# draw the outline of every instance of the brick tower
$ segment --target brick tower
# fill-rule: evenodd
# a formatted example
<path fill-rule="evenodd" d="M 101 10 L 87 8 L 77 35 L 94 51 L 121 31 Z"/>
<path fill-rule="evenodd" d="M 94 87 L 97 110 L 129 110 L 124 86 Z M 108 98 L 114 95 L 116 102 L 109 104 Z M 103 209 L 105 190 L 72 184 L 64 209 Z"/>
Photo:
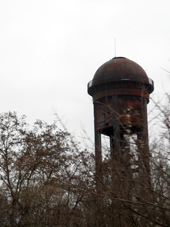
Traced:
<path fill-rule="evenodd" d="M 94 107 L 94 118 L 95 140 L 95 154 L 96 168 L 97 184 L 97 188 L 99 185 L 99 181 L 101 181 L 103 177 L 103 172 L 101 135 L 107 135 L 110 139 L 110 145 L 111 163 L 112 169 L 121 167 L 121 171 L 125 174 L 130 172 L 132 176 L 136 173 L 144 173 L 149 174 L 149 159 L 148 136 L 147 113 L 147 105 L 149 101 L 149 95 L 154 89 L 153 81 L 148 77 L 140 65 L 124 57 L 115 57 L 102 65 L 96 72 L 92 80 L 88 84 L 88 94 L 92 96 Z M 133 150 L 133 144 L 137 147 Z"/>

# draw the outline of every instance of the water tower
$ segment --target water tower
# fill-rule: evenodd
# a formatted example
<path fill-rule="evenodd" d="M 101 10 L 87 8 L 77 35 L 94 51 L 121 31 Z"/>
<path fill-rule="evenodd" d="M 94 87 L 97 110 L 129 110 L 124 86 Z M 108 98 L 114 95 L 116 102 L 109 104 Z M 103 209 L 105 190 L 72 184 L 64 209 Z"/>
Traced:
<path fill-rule="evenodd" d="M 147 114 L 147 105 L 149 101 L 149 95 L 154 89 L 153 81 L 149 78 L 141 66 L 134 62 L 124 57 L 115 57 L 102 65 L 96 72 L 92 80 L 88 84 L 88 94 L 93 97 L 94 111 L 95 146 L 96 173 L 97 179 L 102 180 L 103 174 L 102 152 L 101 135 L 107 135 L 110 139 L 110 148 L 112 171 L 114 168 L 116 163 L 116 168 L 120 167 L 123 174 L 131 172 L 133 176 L 134 172 L 140 173 L 138 172 L 149 174 L 149 158 L 148 137 Z M 135 148 L 132 152 L 132 143 L 137 147 L 135 155 Z"/>

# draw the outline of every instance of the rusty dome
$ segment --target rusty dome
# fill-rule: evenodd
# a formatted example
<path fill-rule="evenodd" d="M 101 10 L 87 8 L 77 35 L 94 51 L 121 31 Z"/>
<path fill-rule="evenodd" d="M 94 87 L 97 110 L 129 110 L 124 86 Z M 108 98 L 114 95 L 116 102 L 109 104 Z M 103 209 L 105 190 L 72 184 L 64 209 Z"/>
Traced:
<path fill-rule="evenodd" d="M 93 92 L 95 88 L 105 84 L 126 83 L 127 83 L 127 81 L 131 82 L 145 85 L 147 88 L 149 93 L 150 93 L 154 90 L 154 86 L 153 82 L 147 75 L 143 68 L 138 64 L 133 61 L 128 59 L 124 57 L 116 57 L 108 61 L 98 68 L 92 80 L 88 84 L 88 92 L 92 97 L 94 92 Z"/>

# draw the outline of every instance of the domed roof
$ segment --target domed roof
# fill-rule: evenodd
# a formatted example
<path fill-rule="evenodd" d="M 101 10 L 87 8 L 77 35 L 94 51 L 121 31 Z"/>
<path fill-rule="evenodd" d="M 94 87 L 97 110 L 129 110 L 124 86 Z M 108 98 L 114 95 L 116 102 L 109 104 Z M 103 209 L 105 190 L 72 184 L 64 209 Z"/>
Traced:
<path fill-rule="evenodd" d="M 123 80 L 127 80 L 138 81 L 145 83 L 148 83 L 148 79 L 147 75 L 141 66 L 134 62 L 124 57 L 116 57 L 108 61 L 101 66 L 99 68 L 96 72 L 93 78 L 93 86 L 96 85 L 111 82 Z"/>
<path fill-rule="evenodd" d="M 131 82 L 139 83 L 145 85 L 149 88 L 149 93 L 153 92 L 154 87 L 153 82 L 150 78 L 149 79 L 146 73 L 142 67 L 133 61 L 128 59 L 124 57 L 116 57 L 108 61 L 99 67 L 94 76 L 92 80 L 88 84 L 88 92 L 91 96 L 93 93 L 93 89 L 101 85 L 112 84 L 110 83 L 115 84 L 115 82 L 124 83 L 128 81 Z"/>

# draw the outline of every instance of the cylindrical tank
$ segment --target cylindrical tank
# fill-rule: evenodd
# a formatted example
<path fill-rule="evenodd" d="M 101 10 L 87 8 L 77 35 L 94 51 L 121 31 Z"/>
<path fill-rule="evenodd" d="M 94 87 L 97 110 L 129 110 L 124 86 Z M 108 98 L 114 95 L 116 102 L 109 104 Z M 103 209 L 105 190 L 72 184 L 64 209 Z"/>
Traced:
<path fill-rule="evenodd" d="M 149 94 L 153 92 L 154 88 L 154 84 L 140 65 L 124 57 L 115 57 L 102 65 L 96 72 L 92 80 L 88 84 L 88 94 L 93 97 L 94 111 L 95 144 L 96 168 L 96 173 L 98 177 L 102 177 L 102 162 L 101 139 L 101 133 L 110 137 L 110 150 L 113 161 L 118 157 L 120 157 L 120 165 L 126 162 L 125 169 L 130 164 L 130 147 L 129 143 L 130 137 L 135 134 L 139 147 L 143 147 L 143 149 L 139 148 L 141 153 L 137 159 L 138 161 L 143 159 L 141 157 L 149 157 L 148 140 L 147 111 L 147 104 L 149 101 Z M 146 171 L 149 171 L 149 162 L 147 159 L 145 162 Z M 122 160 L 124 156 L 128 160 Z M 136 169 L 140 168 L 139 164 Z"/>

